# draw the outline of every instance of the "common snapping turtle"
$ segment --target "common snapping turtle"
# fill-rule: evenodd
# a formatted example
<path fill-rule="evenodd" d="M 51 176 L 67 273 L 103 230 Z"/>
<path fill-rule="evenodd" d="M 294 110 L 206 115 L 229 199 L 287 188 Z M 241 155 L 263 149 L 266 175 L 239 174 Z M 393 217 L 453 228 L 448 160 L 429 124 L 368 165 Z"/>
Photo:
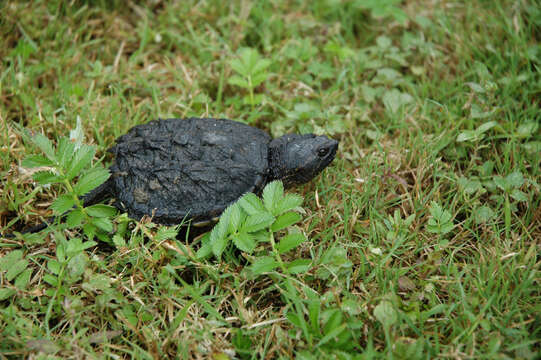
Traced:
<path fill-rule="evenodd" d="M 85 198 L 86 206 L 112 196 L 116 199 L 115 206 L 128 213 L 131 218 L 138 219 L 145 215 L 153 215 L 153 222 L 170 225 L 176 224 L 185 219 L 192 219 L 193 223 L 205 223 L 216 217 L 230 204 L 247 192 L 259 193 L 267 183 L 273 180 L 282 180 L 285 187 L 308 182 L 334 160 L 338 146 L 337 141 L 324 136 L 290 134 L 274 139 L 260 129 L 227 119 L 210 119 L 191 118 L 187 119 L 161 119 L 131 128 L 128 133 L 118 138 L 116 144 L 109 151 L 115 155 L 115 163 L 110 167 L 111 177 L 107 182 L 90 192 Z"/>

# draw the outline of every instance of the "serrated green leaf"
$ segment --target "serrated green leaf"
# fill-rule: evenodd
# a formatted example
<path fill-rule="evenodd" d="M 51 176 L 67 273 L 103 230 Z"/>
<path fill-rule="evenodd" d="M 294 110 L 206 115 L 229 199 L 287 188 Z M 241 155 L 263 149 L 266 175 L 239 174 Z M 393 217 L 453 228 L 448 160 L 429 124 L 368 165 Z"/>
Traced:
<path fill-rule="evenodd" d="M 32 168 L 34 167 L 49 166 L 53 166 L 54 164 L 52 161 L 45 157 L 41 155 L 33 155 L 24 159 L 21 164 L 24 167 Z"/>
<path fill-rule="evenodd" d="M 437 233 L 436 234 L 440 232 L 440 228 L 436 222 L 432 219 L 430 220 L 429 220 L 427 225 L 426 228 L 429 232 L 433 233 Z"/>
<path fill-rule="evenodd" d="M 228 244 L 228 239 L 224 231 L 220 229 L 219 222 L 213 229 L 210 234 L 210 245 L 213 253 L 218 259 L 226 248 Z"/>
<path fill-rule="evenodd" d="M 274 216 L 267 212 L 262 212 L 248 216 L 244 224 L 243 229 L 246 232 L 256 232 L 260 230 L 264 229 L 270 226 L 275 220 Z"/>
<path fill-rule="evenodd" d="M 90 191 L 94 189 L 105 182 L 110 176 L 110 174 L 108 170 L 101 167 L 97 167 L 90 170 L 83 175 L 78 181 L 74 188 L 76 194 L 80 196 L 84 195 Z"/>
<path fill-rule="evenodd" d="M 533 136 L 537 131 L 539 127 L 539 124 L 533 121 L 531 121 L 520 125 L 517 130 L 517 136 L 521 138 L 527 138 Z"/>
<path fill-rule="evenodd" d="M 506 176 L 505 180 L 507 184 L 511 185 L 513 187 L 518 188 L 522 186 L 524 182 L 524 178 L 521 172 L 520 171 L 516 171 Z"/>
<path fill-rule="evenodd" d="M 243 99 L 243 104 L 248 105 L 252 105 L 261 104 L 265 98 L 265 95 L 263 94 L 257 94 L 253 96 L 253 98 L 249 95 L 244 96 Z"/>
<path fill-rule="evenodd" d="M 361 89 L 362 95 L 364 99 L 367 103 L 372 103 L 376 98 L 377 94 L 377 90 L 369 86 L 365 85 L 361 85 Z"/>
<path fill-rule="evenodd" d="M 268 183 L 263 190 L 262 196 L 264 205 L 267 210 L 275 216 L 275 209 L 280 201 L 282 201 L 283 196 L 284 192 L 284 188 L 281 181 L 273 181 Z"/>
<path fill-rule="evenodd" d="M 508 183 L 507 180 L 498 175 L 493 178 L 494 183 L 502 190 L 505 191 L 509 191 L 511 188 L 511 184 Z"/>
<path fill-rule="evenodd" d="M 66 224 L 67 224 L 69 228 L 73 228 L 79 226 L 83 220 L 84 216 L 83 212 L 79 209 L 75 209 L 69 213 L 66 219 Z"/>
<path fill-rule="evenodd" d="M 11 265 L 11 267 L 7 270 L 6 277 L 7 281 L 11 281 L 18 275 L 23 271 L 25 270 L 29 262 L 25 259 L 20 259 Z"/>
<path fill-rule="evenodd" d="M 483 109 L 477 104 L 473 103 L 471 106 L 470 116 L 474 119 L 481 119 L 486 118 L 490 116 L 494 113 L 495 109 L 491 111 L 483 111 Z M 483 133 L 481 132 L 477 132 L 481 135 Z"/>
<path fill-rule="evenodd" d="M 340 323 L 339 325 L 331 329 L 327 332 L 324 331 L 325 336 L 322 337 L 320 341 L 316 344 L 316 347 L 320 347 L 332 340 L 335 341 L 339 340 L 341 333 L 343 333 L 345 329 L 346 331 L 347 324 L 345 323 Z"/>
<path fill-rule="evenodd" d="M 403 93 L 396 89 L 391 90 L 387 91 L 383 94 L 382 100 L 384 105 L 386 109 L 392 113 L 396 113 L 400 108 L 401 106 L 406 105 L 412 102 L 413 98 L 409 94 Z M 396 76 L 400 76 L 399 72 Z M 384 70 L 380 70 L 381 73 Z M 391 76 L 394 77 L 396 75 Z"/>
<path fill-rule="evenodd" d="M 66 252 L 65 239 L 62 241 L 58 241 L 56 247 L 56 257 L 60 262 L 64 262 L 66 258 Z"/>
<path fill-rule="evenodd" d="M 527 195 L 523 192 L 517 189 L 515 189 L 511 192 L 510 196 L 514 199 L 518 201 L 527 202 L 529 199 Z"/>
<path fill-rule="evenodd" d="M 96 204 L 85 208 L 85 210 L 89 216 L 96 217 L 111 217 L 115 216 L 117 212 L 116 208 L 108 205 L 100 204 Z"/>
<path fill-rule="evenodd" d="M 46 155 L 46 157 L 54 162 L 56 162 L 56 158 L 54 150 L 52 143 L 47 137 L 42 134 L 38 133 L 35 134 L 35 135 L 31 137 L 31 141 Z"/>
<path fill-rule="evenodd" d="M 426 228 L 430 232 L 434 233 L 445 234 L 451 231 L 454 227 L 452 220 L 452 214 L 448 211 L 444 209 L 436 202 L 432 202 L 429 210 L 432 217 L 428 220 Z"/>
<path fill-rule="evenodd" d="M 443 211 L 441 206 L 436 202 L 433 201 L 429 209 L 430 214 L 435 218 L 439 218 L 441 215 Z"/>
<path fill-rule="evenodd" d="M 62 178 L 51 171 L 40 171 L 35 173 L 34 173 L 32 177 L 37 182 L 43 185 L 56 183 L 62 181 Z"/>
<path fill-rule="evenodd" d="M 409 18 L 406 12 L 401 9 L 398 7 L 392 7 L 392 8 L 390 11 L 390 12 L 392 16 L 396 21 L 402 25 L 406 25 Z"/>
<path fill-rule="evenodd" d="M 249 68 L 248 70 L 244 64 L 243 64 L 241 60 L 237 59 L 233 59 L 230 63 L 230 65 L 234 71 L 241 75 L 245 77 L 247 77 L 250 75 Z"/>
<path fill-rule="evenodd" d="M 386 91 L 383 95 L 383 99 L 384 103 L 388 102 L 390 106 L 396 105 L 397 107 L 402 105 L 402 97 L 403 93 L 396 89 L 391 89 L 390 91 Z M 391 68 L 382 68 L 377 71 L 377 76 L 382 79 L 386 81 L 394 81 L 403 77 L 403 74 L 396 70 Z M 396 102 L 396 104 L 392 104 L 392 102 Z"/>
<path fill-rule="evenodd" d="M 233 242 L 238 249 L 247 253 L 252 253 L 256 246 L 256 243 L 252 235 L 245 232 L 241 232 L 237 234 L 234 234 L 232 237 Z"/>
<path fill-rule="evenodd" d="M 123 237 L 117 233 L 113 235 L 113 243 L 117 248 L 126 247 L 126 243 Z"/>
<path fill-rule="evenodd" d="M 407 217 L 404 221 L 404 225 L 407 227 L 409 227 L 413 222 L 415 218 L 415 214 L 411 214 L 411 215 Z"/>
<path fill-rule="evenodd" d="M 23 251 L 21 250 L 13 250 L 6 255 L 0 258 L 0 271 L 6 271 L 10 269 L 13 265 L 23 257 Z"/>
<path fill-rule="evenodd" d="M 74 155 L 75 145 L 71 142 L 65 137 L 61 137 L 58 143 L 57 150 L 57 158 L 59 165 L 63 168 L 67 168 L 67 167 Z"/>
<path fill-rule="evenodd" d="M 479 93 L 485 93 L 486 91 L 482 86 L 477 83 L 469 82 L 465 84 L 468 85 L 474 92 Z"/>
<path fill-rule="evenodd" d="M 0 288 L 0 301 L 6 300 L 15 294 L 16 294 L 16 290 L 15 289 L 7 288 Z"/>
<path fill-rule="evenodd" d="M 378 304 L 374 310 L 374 315 L 378 321 L 380 321 L 385 328 L 388 328 L 397 322 L 398 318 L 396 311 L 390 302 L 385 299 Z"/>
<path fill-rule="evenodd" d="M 463 176 L 459 178 L 457 182 L 459 186 L 463 191 L 464 193 L 468 194 L 472 194 L 478 191 L 483 189 L 483 187 L 480 181 L 476 179 L 469 179 Z"/>
<path fill-rule="evenodd" d="M 489 160 L 487 161 L 486 161 L 480 166 L 478 168 L 479 171 L 482 176 L 488 176 L 492 175 L 494 167 L 494 162 L 490 160 Z"/>
<path fill-rule="evenodd" d="M 295 194 L 286 194 L 283 198 L 279 200 L 279 201 L 274 208 L 274 213 L 272 213 L 276 216 L 282 214 L 287 211 L 293 210 L 301 206 L 301 205 L 303 201 L 303 197 L 299 195 Z"/>
<path fill-rule="evenodd" d="M 56 260 L 52 259 L 47 262 L 47 267 L 53 274 L 57 275 L 60 273 L 61 269 L 61 264 Z"/>
<path fill-rule="evenodd" d="M 78 150 L 76 151 L 72 161 L 68 166 L 66 175 L 69 181 L 75 177 L 75 176 L 79 175 L 82 170 L 90 165 L 95 153 L 95 148 L 86 144 L 82 144 Z"/>
<path fill-rule="evenodd" d="M 458 135 L 456 140 L 457 142 L 461 142 L 470 141 L 478 138 L 479 134 L 477 131 L 473 130 L 465 130 Z"/>
<path fill-rule="evenodd" d="M 58 283 L 58 281 L 57 277 L 50 274 L 45 274 L 42 279 L 47 283 L 54 287 L 57 287 Z"/>
<path fill-rule="evenodd" d="M 292 311 L 288 311 L 286 314 L 286 317 L 289 322 L 295 326 L 301 328 L 302 326 L 301 321 L 297 315 L 293 312 Z"/>
<path fill-rule="evenodd" d="M 231 207 L 229 206 L 222 213 L 218 222 L 214 227 L 215 231 L 211 232 L 211 242 L 213 242 L 213 244 L 216 239 L 222 239 L 226 237 L 229 233 L 231 213 Z"/>
<path fill-rule="evenodd" d="M 393 217 L 389 216 L 389 217 L 395 225 L 399 225 L 401 221 L 401 218 L 400 211 L 397 209 L 396 208 L 393 214 Z"/>
<path fill-rule="evenodd" d="M 242 211 L 240 205 L 237 203 L 233 203 L 235 204 L 230 205 L 229 225 L 228 230 L 229 233 L 232 233 L 236 231 L 240 228 L 241 222 L 243 220 Z"/>
<path fill-rule="evenodd" d="M 94 241 L 87 241 L 83 242 L 80 238 L 74 238 L 67 243 L 66 252 L 69 258 L 70 257 L 75 255 L 86 250 L 98 244 Z"/>
<path fill-rule="evenodd" d="M 202 237 L 201 242 L 201 246 L 199 249 L 196 253 L 196 258 L 199 259 L 203 259 L 209 257 L 212 253 L 213 252 L 210 240 L 210 233 L 207 233 Z"/>
<path fill-rule="evenodd" d="M 291 211 L 283 214 L 276 218 L 275 222 L 271 225 L 271 231 L 276 232 L 286 228 L 298 222 L 302 219 L 302 216 L 295 212 Z"/>
<path fill-rule="evenodd" d="M 450 232 L 454 228 L 454 224 L 452 223 L 443 223 L 442 225 L 441 223 L 440 231 L 438 231 L 442 234 L 446 234 Z"/>
<path fill-rule="evenodd" d="M 83 283 L 82 287 L 86 290 L 94 292 L 99 290 L 104 291 L 111 288 L 111 285 L 112 279 L 107 276 L 103 274 L 95 274 L 93 273 L 90 278 L 88 282 Z"/>
<path fill-rule="evenodd" d="M 228 79 L 228 83 L 232 85 L 238 86 L 243 88 L 248 89 L 250 88 L 250 85 L 248 81 L 241 77 L 237 75 L 233 75 Z"/>
<path fill-rule="evenodd" d="M 75 204 L 75 200 L 74 200 L 72 195 L 70 194 L 64 194 L 62 195 L 61 195 L 52 203 L 51 208 L 58 214 L 62 214 L 67 211 L 71 209 Z"/>
<path fill-rule="evenodd" d="M 304 234 L 302 233 L 293 233 L 287 235 L 283 237 L 277 245 L 277 249 L 281 255 L 295 248 L 303 242 L 307 240 Z"/>
<path fill-rule="evenodd" d="M 255 243 L 265 242 L 269 242 L 270 240 L 271 233 L 266 229 L 264 229 L 257 232 L 251 232 L 250 234 L 254 239 L 257 242 Z"/>
<path fill-rule="evenodd" d="M 294 274 L 305 273 L 310 269 L 312 261 L 311 259 L 296 259 L 286 265 L 287 269 L 290 274 Z"/>
<path fill-rule="evenodd" d="M 98 228 L 108 233 L 112 232 L 113 230 L 113 225 L 110 219 L 108 218 L 93 218 L 90 222 Z"/>
<path fill-rule="evenodd" d="M 173 226 L 174 227 L 169 227 L 164 226 L 160 227 L 156 235 L 155 234 L 154 240 L 158 241 L 162 241 L 168 239 L 175 239 L 178 233 L 178 228 Z"/>
<path fill-rule="evenodd" d="M 483 223 L 488 221 L 494 217 L 495 215 L 494 211 L 489 207 L 487 206 L 482 206 L 478 208 L 477 208 L 475 212 L 475 222 L 479 224 L 479 223 Z"/>
<path fill-rule="evenodd" d="M 445 223 L 449 222 L 452 218 L 452 217 L 451 213 L 445 210 L 446 211 L 443 211 L 439 219 L 438 219 L 440 223 Z"/>
<path fill-rule="evenodd" d="M 376 38 L 376 43 L 378 46 L 379 47 L 383 49 L 387 49 L 392 46 L 392 41 L 389 37 L 385 36 L 380 36 Z"/>
<path fill-rule="evenodd" d="M 332 310 L 324 312 L 327 314 L 331 313 L 330 314 L 325 322 L 325 323 L 323 327 L 323 334 L 328 334 L 335 331 L 338 328 L 343 324 L 343 315 L 341 311 L 337 309 L 332 309 Z"/>
<path fill-rule="evenodd" d="M 329 266 L 340 266 L 349 263 L 347 252 L 347 250 L 342 247 L 336 246 L 327 249 L 323 254 L 320 260 L 319 264 Z"/>
<path fill-rule="evenodd" d="M 268 59 L 259 59 L 255 64 L 252 70 L 252 74 L 256 74 L 261 73 L 269 67 L 272 63 L 272 61 Z"/>
<path fill-rule="evenodd" d="M 78 281 L 86 269 L 88 262 L 88 257 L 85 252 L 81 252 L 71 258 L 68 263 L 66 267 L 66 274 L 71 282 Z"/>
<path fill-rule="evenodd" d="M 498 125 L 498 123 L 494 121 L 490 121 L 481 125 L 477 128 L 477 132 L 479 133 L 483 133 Z"/>
<path fill-rule="evenodd" d="M 257 87 L 267 79 L 269 75 L 266 73 L 262 73 L 258 74 L 254 74 L 252 77 L 251 75 L 251 83 L 252 87 Z"/>
<path fill-rule="evenodd" d="M 438 223 L 432 219 L 432 222 L 430 219 L 427 226 L 426 227 L 429 232 L 439 234 L 445 234 L 449 232 L 454 228 L 454 224 L 452 223 Z"/>
<path fill-rule="evenodd" d="M 238 202 L 238 203 L 247 214 L 252 215 L 265 211 L 265 207 L 261 201 L 255 194 L 251 193 L 246 193 Z"/>
<path fill-rule="evenodd" d="M 263 274 L 263 273 L 272 271 L 274 269 L 279 266 L 279 264 L 273 257 L 269 256 L 264 256 L 266 257 L 261 257 L 257 258 L 253 264 L 249 267 L 252 272 L 256 275 L 258 275 Z"/>
<path fill-rule="evenodd" d="M 240 53 L 240 57 L 243 64 L 245 70 L 248 74 L 252 74 L 255 66 L 259 59 L 259 54 L 256 50 L 249 48 L 242 48 L 239 53 Z"/>
<path fill-rule="evenodd" d="M 96 238 L 101 241 L 105 243 L 110 244 L 112 243 L 111 234 L 108 234 L 100 231 L 95 234 Z M 153 253 L 156 255 L 157 255 L 157 253 Z"/>

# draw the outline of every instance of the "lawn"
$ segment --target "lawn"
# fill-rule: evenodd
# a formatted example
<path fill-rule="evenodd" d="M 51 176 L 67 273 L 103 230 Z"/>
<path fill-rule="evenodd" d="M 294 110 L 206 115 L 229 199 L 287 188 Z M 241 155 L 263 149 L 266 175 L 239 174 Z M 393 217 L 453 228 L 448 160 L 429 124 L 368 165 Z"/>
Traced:
<path fill-rule="evenodd" d="M 541 120 L 541 4 L 536 0 L 448 0 L 180 1 L 7 1 L 0 2 L 0 234 L 0 309 L 0 358 L 51 358 L 374 359 L 384 358 L 405 359 L 537 359 L 541 350 Z M 271 183 L 262 197 L 248 196 L 230 208 L 210 234 L 194 236 L 194 229 L 155 225 L 149 217 L 133 220 L 104 203 L 89 209 L 81 207 L 79 196 L 105 180 L 112 157 L 106 150 L 134 125 L 166 117 L 222 117 L 244 122 L 279 136 L 289 132 L 325 134 L 341 142 L 335 161 L 309 184 L 283 191 L 278 183 Z M 65 211 L 71 213 L 38 233 L 19 233 Z"/>

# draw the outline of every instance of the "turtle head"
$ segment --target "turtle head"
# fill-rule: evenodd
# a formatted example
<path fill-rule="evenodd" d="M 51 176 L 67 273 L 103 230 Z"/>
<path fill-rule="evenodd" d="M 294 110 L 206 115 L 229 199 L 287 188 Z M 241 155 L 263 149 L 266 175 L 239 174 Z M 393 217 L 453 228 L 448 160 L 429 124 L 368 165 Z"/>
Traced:
<path fill-rule="evenodd" d="M 317 136 L 313 134 L 297 135 L 299 134 L 288 134 L 272 140 L 269 146 L 269 164 L 271 180 L 282 180 L 285 187 L 290 187 L 294 185 L 306 183 L 320 173 L 324 168 L 330 164 L 335 157 L 338 146 L 338 141 L 329 138 L 325 136 Z"/>

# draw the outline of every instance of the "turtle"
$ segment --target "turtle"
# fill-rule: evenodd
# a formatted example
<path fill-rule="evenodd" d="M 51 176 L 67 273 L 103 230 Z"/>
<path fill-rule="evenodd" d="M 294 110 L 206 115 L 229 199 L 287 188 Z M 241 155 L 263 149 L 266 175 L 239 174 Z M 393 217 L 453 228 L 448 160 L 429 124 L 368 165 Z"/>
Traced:
<path fill-rule="evenodd" d="M 114 205 L 133 219 L 140 219 L 146 215 L 151 216 L 153 222 L 166 225 L 174 225 L 189 219 L 193 225 L 205 225 L 213 222 L 229 205 L 248 192 L 260 194 L 265 185 L 274 180 L 281 180 L 286 188 L 305 183 L 311 180 L 334 160 L 339 142 L 326 136 L 310 134 L 287 134 L 274 139 L 263 130 L 243 123 L 227 119 L 202 118 L 170 119 L 153 120 L 147 123 L 132 127 L 125 135 L 120 136 L 108 151 L 114 155 L 114 162 L 110 167 L 111 176 L 105 183 L 84 196 L 84 204 L 88 206 L 111 197 L 115 198 Z"/>

